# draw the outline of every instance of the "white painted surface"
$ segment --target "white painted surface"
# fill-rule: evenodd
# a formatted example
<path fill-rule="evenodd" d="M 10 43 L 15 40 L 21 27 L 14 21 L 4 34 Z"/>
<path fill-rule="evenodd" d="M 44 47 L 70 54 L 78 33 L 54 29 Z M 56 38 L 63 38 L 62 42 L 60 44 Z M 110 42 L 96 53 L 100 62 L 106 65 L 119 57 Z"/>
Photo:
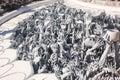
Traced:
<path fill-rule="evenodd" d="M 15 77 L 21 76 L 20 75 L 24 76 L 22 74 L 24 74 L 26 76 L 22 79 L 26 78 L 25 79 L 31 76 L 32 74 L 33 76 L 33 69 L 30 61 L 14 61 L 16 62 L 12 62 L 12 63 L 7 65 L 0 68 L 0 72 L 2 73 L 0 76 L 0 80 L 5 80 L 6 79 L 7 80 L 13 80 L 11 79 L 8 77 L 12 77 L 11 78 L 14 76 Z M 17 73 L 22 73 L 20 74 L 15 76 L 15 75 L 12 75 Z M 14 80 L 15 79 L 16 80 L 16 78 L 14 78 L 13 79 Z M 7 76 L 10 75 L 11 75 L 11 76 Z M 21 78 L 20 80 L 22 80 Z M 4 79 L 3 78 L 4 76 Z M 7 78 L 5 78 L 5 77 L 6 77 Z M 19 77 L 18 79 L 19 80 Z"/>
<path fill-rule="evenodd" d="M 25 78 L 25 74 L 21 73 L 13 73 L 15 74 L 10 74 L 6 76 L 1 78 L 0 80 L 24 80 Z"/>
<path fill-rule="evenodd" d="M 7 58 L 5 59 L 9 59 L 9 63 L 15 61 L 17 58 L 17 54 L 16 50 L 12 49 L 8 49 L 4 50 L 4 52 L 0 54 L 0 59 Z"/>
<path fill-rule="evenodd" d="M 9 59 L 7 58 L 0 58 L 0 67 L 1 67 L 9 63 Z"/>
<path fill-rule="evenodd" d="M 54 73 L 44 73 L 46 74 L 42 73 L 44 74 L 39 74 L 35 75 L 28 79 L 26 80 L 58 80 Z"/>
<path fill-rule="evenodd" d="M 81 9 L 92 12 L 96 11 L 98 13 L 102 11 L 106 11 L 107 14 L 116 15 L 120 15 L 120 7 L 115 7 L 102 5 L 89 3 L 83 2 L 79 0 L 64 0 L 66 5 L 67 5 L 74 8 Z M 95 14 L 95 13 L 94 12 L 94 14 Z"/>

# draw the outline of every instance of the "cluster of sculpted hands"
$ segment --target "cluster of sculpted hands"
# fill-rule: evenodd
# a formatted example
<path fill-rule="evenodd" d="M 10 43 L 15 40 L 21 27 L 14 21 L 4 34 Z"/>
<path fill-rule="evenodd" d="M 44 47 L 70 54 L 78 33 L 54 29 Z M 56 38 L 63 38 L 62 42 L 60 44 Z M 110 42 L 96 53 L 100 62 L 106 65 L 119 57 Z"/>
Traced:
<path fill-rule="evenodd" d="M 57 78 L 60 80 L 102 80 L 107 79 L 109 80 L 115 77 L 116 79 L 119 78 L 120 71 L 119 68 L 120 67 L 119 62 L 119 56 L 120 52 L 119 51 L 120 45 L 119 40 L 120 42 L 120 28 L 119 23 L 120 19 L 116 16 L 112 17 L 113 16 L 108 15 L 104 12 L 96 16 L 95 17 L 93 13 L 86 12 L 80 9 L 71 8 L 59 2 L 52 5 L 43 8 L 18 24 L 17 28 L 15 30 L 15 34 L 13 35 L 11 39 L 13 39 L 13 44 L 10 46 L 18 50 L 18 60 L 20 60 L 31 61 L 34 71 L 35 74 L 46 73 L 55 73 Z"/>

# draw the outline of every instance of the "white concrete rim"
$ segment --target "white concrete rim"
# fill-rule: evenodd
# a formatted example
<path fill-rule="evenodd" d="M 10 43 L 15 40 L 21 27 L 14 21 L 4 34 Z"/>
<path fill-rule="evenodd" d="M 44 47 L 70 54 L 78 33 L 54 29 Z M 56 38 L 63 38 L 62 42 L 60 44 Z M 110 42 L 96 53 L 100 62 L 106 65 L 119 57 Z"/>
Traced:
<path fill-rule="evenodd" d="M 35 3 L 27 5 L 28 6 L 23 6 L 19 9 L 13 11 L 7 14 L 2 16 L 1 18 L 0 16 L 0 25 L 1 25 L 7 21 L 15 17 L 16 16 L 17 16 L 25 12 L 33 10 L 39 7 L 51 4 L 56 2 L 57 1 L 59 0 L 42 0 L 44 1 L 39 1 Z"/>
<path fill-rule="evenodd" d="M 104 5 L 97 4 L 85 2 L 78 0 L 64 0 L 65 4 L 68 5 L 68 6 L 73 8 L 82 9 L 83 7 L 86 8 L 85 10 L 89 10 L 87 9 L 91 10 L 93 9 L 99 11 L 105 11 L 107 14 L 112 15 L 120 15 L 120 7 L 116 7 Z"/>

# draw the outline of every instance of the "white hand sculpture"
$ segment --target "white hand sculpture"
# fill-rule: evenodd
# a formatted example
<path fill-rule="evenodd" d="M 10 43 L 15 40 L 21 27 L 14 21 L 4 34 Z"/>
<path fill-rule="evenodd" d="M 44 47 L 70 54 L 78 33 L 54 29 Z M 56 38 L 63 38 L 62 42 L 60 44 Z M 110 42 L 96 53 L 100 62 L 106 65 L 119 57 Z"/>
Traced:
<path fill-rule="evenodd" d="M 116 42 L 120 41 L 120 31 L 116 30 L 108 30 L 104 36 L 103 38 L 107 41 L 111 43 L 112 42 Z"/>

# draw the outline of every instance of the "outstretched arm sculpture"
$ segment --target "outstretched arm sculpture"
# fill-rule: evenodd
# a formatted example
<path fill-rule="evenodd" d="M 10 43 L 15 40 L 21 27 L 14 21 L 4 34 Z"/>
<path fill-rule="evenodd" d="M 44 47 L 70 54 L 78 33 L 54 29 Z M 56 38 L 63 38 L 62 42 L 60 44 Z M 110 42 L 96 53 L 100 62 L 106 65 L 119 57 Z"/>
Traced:
<path fill-rule="evenodd" d="M 120 37 L 119 39 L 120 35 L 120 32 L 117 30 L 108 30 L 105 35 L 104 38 L 107 42 L 106 44 L 106 48 L 101 57 L 99 63 L 99 65 L 103 66 L 104 64 L 108 53 L 112 44 L 112 43 L 116 43 L 116 42 L 120 41 Z M 117 47 L 115 47 L 115 56 L 119 56 L 118 53 L 118 52 L 117 49 L 116 51 Z M 116 64 L 117 63 L 119 63 L 118 60 L 119 59 L 115 57 Z"/>
<path fill-rule="evenodd" d="M 98 80 L 99 78 L 100 77 L 104 74 L 110 73 L 111 72 L 115 74 L 116 75 L 120 76 L 120 68 L 116 70 L 112 70 L 109 68 L 103 68 L 103 70 L 99 73 L 95 75 L 92 79 L 93 80 Z"/>

